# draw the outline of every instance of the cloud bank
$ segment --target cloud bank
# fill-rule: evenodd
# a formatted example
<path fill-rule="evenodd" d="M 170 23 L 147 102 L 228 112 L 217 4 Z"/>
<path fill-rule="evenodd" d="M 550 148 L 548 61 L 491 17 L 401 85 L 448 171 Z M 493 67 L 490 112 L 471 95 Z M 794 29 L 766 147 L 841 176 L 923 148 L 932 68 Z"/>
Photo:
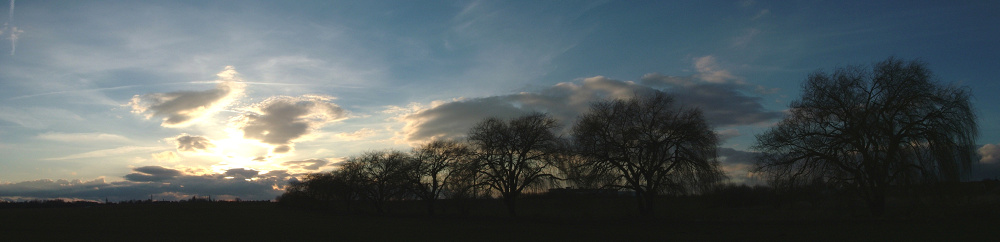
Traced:
<path fill-rule="evenodd" d="M 241 168 L 231 169 L 221 174 L 201 175 L 189 175 L 179 170 L 158 166 L 146 166 L 133 169 L 133 173 L 125 176 L 126 181 L 114 182 L 106 182 L 104 177 L 89 181 L 73 180 L 54 180 L 46 179 L 13 183 L 0 183 L 0 200 L 17 201 L 36 199 L 44 199 L 67 198 L 100 201 L 107 199 L 111 201 L 138 200 L 148 199 L 152 195 L 157 200 L 179 200 L 197 196 L 201 197 L 210 196 L 221 199 L 270 200 L 281 194 L 285 186 L 293 176 L 283 170 L 273 171 L 261 174 L 259 171 Z"/>
<path fill-rule="evenodd" d="M 746 92 L 752 92 L 755 88 L 714 64 L 714 59 L 709 56 L 697 59 L 695 66 L 700 73 L 691 76 L 683 77 L 667 76 L 655 73 L 644 75 L 639 82 L 616 80 L 601 76 L 592 77 L 572 82 L 563 82 L 536 92 L 524 92 L 513 94 L 480 98 L 466 99 L 434 104 L 428 107 L 413 109 L 409 112 L 405 112 L 396 118 L 406 123 L 402 130 L 397 134 L 399 141 L 414 143 L 432 139 L 448 139 L 461 137 L 477 122 L 488 117 L 507 118 L 530 112 L 545 112 L 560 120 L 563 124 L 564 131 L 568 129 L 580 114 L 588 111 L 591 103 L 604 99 L 617 99 L 628 98 L 657 90 L 661 90 L 671 94 L 679 106 L 701 108 L 708 122 L 715 127 L 723 127 L 766 123 L 781 117 L 781 112 L 766 110 L 761 103 L 761 98 L 747 95 Z M 389 111 L 398 112 L 407 108 L 390 107 Z"/>

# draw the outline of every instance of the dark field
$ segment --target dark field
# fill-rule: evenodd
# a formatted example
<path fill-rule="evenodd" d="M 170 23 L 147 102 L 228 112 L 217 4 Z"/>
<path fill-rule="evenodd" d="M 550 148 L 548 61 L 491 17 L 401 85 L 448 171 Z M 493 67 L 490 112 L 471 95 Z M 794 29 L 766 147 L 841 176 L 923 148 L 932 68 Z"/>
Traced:
<path fill-rule="evenodd" d="M 86 207 L 39 208 L 1 208 L 3 241 L 48 240 L 98 240 L 107 241 L 168 240 L 203 240 L 362 241 L 442 240 L 531 241 L 560 241 L 573 240 L 596 241 L 659 241 L 682 240 L 772 241 L 777 240 L 814 241 L 995 241 L 1000 238 L 998 207 L 986 205 L 959 206 L 929 210 L 922 208 L 896 209 L 883 219 L 866 216 L 864 209 L 756 208 L 717 208 L 675 201 L 671 208 L 663 207 L 657 219 L 644 220 L 629 216 L 611 216 L 584 206 L 563 206 L 557 200 L 528 200 L 523 201 L 524 213 L 515 219 L 490 214 L 468 215 L 445 214 L 434 219 L 418 213 L 394 213 L 390 215 L 340 214 L 324 210 L 312 210 L 279 206 L 275 203 L 260 202 L 172 203 L 105 205 Z M 592 205 L 608 206 L 623 201 L 611 201 Z M 600 209 L 611 214 L 619 208 Z"/>

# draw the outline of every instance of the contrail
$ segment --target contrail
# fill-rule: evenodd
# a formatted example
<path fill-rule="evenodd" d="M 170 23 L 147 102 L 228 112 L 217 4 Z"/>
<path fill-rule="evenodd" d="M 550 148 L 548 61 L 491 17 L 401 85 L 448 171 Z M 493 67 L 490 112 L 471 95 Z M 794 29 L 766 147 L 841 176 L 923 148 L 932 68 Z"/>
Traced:
<path fill-rule="evenodd" d="M 18 38 L 18 34 L 24 31 L 19 29 L 15 26 L 11 26 L 9 39 L 11 40 L 11 56 L 15 55 L 16 47 L 16 43 Z M 4 24 L 5 30 L 12 21 L 14 13 L 15 4 L 15 0 L 10 0 L 9 14 L 8 21 Z"/>
<path fill-rule="evenodd" d="M 18 38 L 18 34 L 23 33 L 23 31 L 19 29 L 15 26 L 14 28 L 13 26 L 10 32 L 10 36 L 9 38 L 11 41 L 11 53 L 12 57 L 15 54 L 16 50 L 16 45 Z"/>

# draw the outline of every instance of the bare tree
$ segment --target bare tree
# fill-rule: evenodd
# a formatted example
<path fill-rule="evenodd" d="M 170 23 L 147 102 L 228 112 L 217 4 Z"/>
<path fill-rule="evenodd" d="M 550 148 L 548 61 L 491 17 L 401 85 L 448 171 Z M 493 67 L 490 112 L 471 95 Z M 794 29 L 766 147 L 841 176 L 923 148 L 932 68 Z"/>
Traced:
<path fill-rule="evenodd" d="M 511 216 L 516 216 L 516 199 L 526 187 L 537 185 L 545 178 L 552 178 L 551 174 L 545 173 L 545 169 L 557 145 L 559 138 L 552 131 L 558 127 L 556 120 L 545 114 L 535 113 L 505 121 L 497 118 L 489 118 L 482 121 L 471 129 L 468 138 L 475 148 L 477 162 L 480 166 L 479 173 L 482 177 L 484 184 L 500 194 Z"/>
<path fill-rule="evenodd" d="M 410 183 L 410 187 L 415 195 L 426 201 L 428 211 L 430 215 L 434 215 L 435 209 L 435 202 L 440 196 L 451 180 L 452 175 L 460 172 L 453 172 L 463 159 L 468 159 L 470 151 L 468 147 L 462 143 L 454 141 L 435 140 L 429 143 L 419 146 L 412 151 L 412 156 L 408 179 Z"/>
<path fill-rule="evenodd" d="M 700 110 L 674 107 L 672 98 L 663 92 L 656 91 L 650 94 L 638 95 L 630 99 L 605 100 L 594 103 L 588 113 L 582 115 L 573 129 L 573 135 L 580 153 L 596 164 L 610 167 L 617 177 L 619 187 L 635 191 L 639 212 L 642 216 L 653 216 L 655 198 L 664 193 L 684 193 L 718 181 L 724 177 L 716 157 L 718 141 L 716 135 L 705 121 Z"/>
<path fill-rule="evenodd" d="M 916 61 L 903 62 L 893 57 L 870 67 L 854 66 L 838 68 L 831 74 L 820 71 L 811 74 L 804 84 L 802 98 L 790 104 L 790 114 L 776 126 L 757 136 L 757 143 L 754 148 L 764 154 L 758 159 L 755 170 L 766 175 L 775 183 L 795 186 L 816 179 L 820 179 L 853 187 L 868 204 L 872 214 L 877 216 L 884 213 L 886 193 L 890 186 L 915 182 L 944 181 L 957 181 L 969 171 L 974 154 L 973 143 L 978 132 L 969 92 L 964 88 L 940 85 L 932 80 L 933 75 L 924 63 Z"/>
<path fill-rule="evenodd" d="M 408 168 L 410 170 L 408 159 L 411 159 L 406 153 L 395 150 L 388 150 L 384 151 L 370 151 L 347 159 L 343 169 L 353 175 L 357 176 L 360 181 L 359 192 L 361 196 L 372 203 L 378 213 L 385 213 L 385 203 L 391 200 L 400 199 L 406 192 Z"/>

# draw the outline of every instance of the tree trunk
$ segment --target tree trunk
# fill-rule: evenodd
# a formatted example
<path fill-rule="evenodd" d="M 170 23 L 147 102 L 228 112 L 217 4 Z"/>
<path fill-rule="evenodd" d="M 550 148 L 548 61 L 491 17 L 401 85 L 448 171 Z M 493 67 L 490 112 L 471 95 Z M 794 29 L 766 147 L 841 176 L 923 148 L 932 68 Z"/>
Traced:
<path fill-rule="evenodd" d="M 508 213 L 510 217 L 516 217 L 516 207 L 515 200 L 516 202 L 515 196 L 509 195 L 511 196 L 504 196 L 503 201 L 506 206 Z"/>

